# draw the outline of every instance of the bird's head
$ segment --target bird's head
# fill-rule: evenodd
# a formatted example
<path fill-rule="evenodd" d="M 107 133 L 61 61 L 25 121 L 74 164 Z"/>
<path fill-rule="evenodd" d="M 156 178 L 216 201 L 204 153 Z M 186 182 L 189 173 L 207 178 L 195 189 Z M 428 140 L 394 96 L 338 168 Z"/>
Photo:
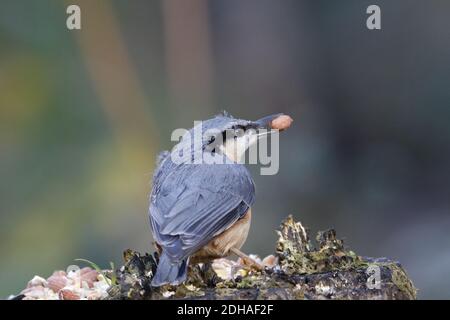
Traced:
<path fill-rule="evenodd" d="M 290 116 L 281 113 L 267 116 L 255 121 L 239 119 L 234 118 L 226 113 L 222 113 L 214 118 L 203 122 L 203 129 L 206 130 L 212 129 L 216 134 L 211 136 L 206 142 L 206 148 L 218 150 L 224 154 L 230 159 L 237 162 L 241 160 L 247 149 L 253 145 L 261 138 L 277 131 L 281 131 L 287 129 L 291 124 L 293 120 Z"/>

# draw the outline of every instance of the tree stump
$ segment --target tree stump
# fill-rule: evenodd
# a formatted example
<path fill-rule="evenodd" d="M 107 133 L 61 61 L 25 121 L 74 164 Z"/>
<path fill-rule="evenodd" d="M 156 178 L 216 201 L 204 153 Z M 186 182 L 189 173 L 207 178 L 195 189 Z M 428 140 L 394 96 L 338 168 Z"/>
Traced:
<path fill-rule="evenodd" d="M 147 300 L 176 299 L 201 299 L 205 300 L 226 299 L 242 300 L 247 299 L 283 299 L 287 300 L 310 299 L 416 299 L 416 289 L 400 263 L 384 258 L 373 258 L 358 256 L 352 251 L 345 248 L 342 240 L 336 238 L 336 233 L 333 229 L 321 232 L 316 236 L 317 248 L 310 240 L 308 230 L 290 216 L 282 222 L 279 232 L 279 238 L 276 245 L 276 253 L 271 259 L 271 264 L 262 271 L 251 271 L 238 263 L 222 258 L 211 267 L 203 265 L 190 266 L 188 279 L 185 284 L 174 286 L 168 285 L 153 289 L 150 284 L 157 267 L 157 255 L 143 254 L 129 250 L 124 252 L 125 264 L 115 272 L 115 282 L 108 290 L 108 299 L 143 299 Z"/>

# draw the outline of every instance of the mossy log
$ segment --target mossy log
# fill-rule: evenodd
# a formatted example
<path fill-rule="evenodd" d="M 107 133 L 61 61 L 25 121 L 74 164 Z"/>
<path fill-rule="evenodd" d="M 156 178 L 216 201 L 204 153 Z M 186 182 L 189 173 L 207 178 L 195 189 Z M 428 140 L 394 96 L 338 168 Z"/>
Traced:
<path fill-rule="evenodd" d="M 190 267 L 188 279 L 185 284 L 174 286 L 167 285 L 159 288 L 152 288 L 150 284 L 157 267 L 157 255 L 142 255 L 131 250 L 124 251 L 125 264 L 115 272 L 116 282 L 108 291 L 110 299 L 205 299 L 209 300 L 220 299 L 264 299 L 284 299 L 288 300 L 309 299 L 416 299 L 416 289 L 400 264 L 385 258 L 371 258 L 359 256 L 344 247 L 343 240 L 337 239 L 335 230 L 319 232 L 316 238 L 317 248 L 310 241 L 308 230 L 290 216 L 283 223 L 278 232 L 279 238 L 276 245 L 276 263 L 262 271 L 249 271 L 244 267 L 229 271 L 225 280 L 212 267 L 196 265 Z"/>

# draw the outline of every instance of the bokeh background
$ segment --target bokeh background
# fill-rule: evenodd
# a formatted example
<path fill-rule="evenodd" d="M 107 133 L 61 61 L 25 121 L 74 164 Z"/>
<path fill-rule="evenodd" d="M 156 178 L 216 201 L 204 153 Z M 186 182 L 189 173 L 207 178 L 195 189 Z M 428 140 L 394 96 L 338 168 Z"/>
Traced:
<path fill-rule="evenodd" d="M 420 298 L 450 298 L 450 104 L 450 1 L 424 1 L 222 0 L 114 1 L 0 0 L 0 297 L 19 292 L 33 275 L 49 276 L 54 269 L 65 269 L 76 258 L 87 258 L 106 268 L 111 260 L 119 265 L 123 248 L 153 251 L 147 216 L 147 198 L 157 152 L 171 148 L 170 134 L 174 128 L 191 128 L 193 121 L 209 118 L 224 108 L 236 117 L 254 119 L 276 112 L 290 113 L 296 124 L 281 136 L 280 171 L 276 176 L 260 176 L 257 165 L 251 167 L 258 191 L 252 228 L 244 251 L 264 256 L 274 251 L 275 231 L 283 217 L 292 214 L 314 232 L 333 227 L 357 253 L 369 256 L 386 256 L 401 261 L 418 288 Z M 366 27 L 366 7 L 376 2 L 382 9 L 382 31 L 369 31 Z M 82 31 L 66 30 L 66 6 L 78 3 L 82 12 Z"/>

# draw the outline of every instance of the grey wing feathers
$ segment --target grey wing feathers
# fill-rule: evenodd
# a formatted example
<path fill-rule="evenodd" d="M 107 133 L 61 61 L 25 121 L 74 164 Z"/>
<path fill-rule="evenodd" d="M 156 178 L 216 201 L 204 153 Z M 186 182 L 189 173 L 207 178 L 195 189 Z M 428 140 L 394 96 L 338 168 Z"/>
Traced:
<path fill-rule="evenodd" d="M 156 174 L 151 198 L 150 213 L 152 228 L 155 239 L 174 260 L 184 259 L 205 245 L 216 235 L 227 229 L 245 213 L 254 200 L 254 186 L 248 171 L 244 166 L 235 164 L 227 165 L 189 165 L 175 166 L 168 160 L 170 168 L 158 168 L 164 173 Z"/>

